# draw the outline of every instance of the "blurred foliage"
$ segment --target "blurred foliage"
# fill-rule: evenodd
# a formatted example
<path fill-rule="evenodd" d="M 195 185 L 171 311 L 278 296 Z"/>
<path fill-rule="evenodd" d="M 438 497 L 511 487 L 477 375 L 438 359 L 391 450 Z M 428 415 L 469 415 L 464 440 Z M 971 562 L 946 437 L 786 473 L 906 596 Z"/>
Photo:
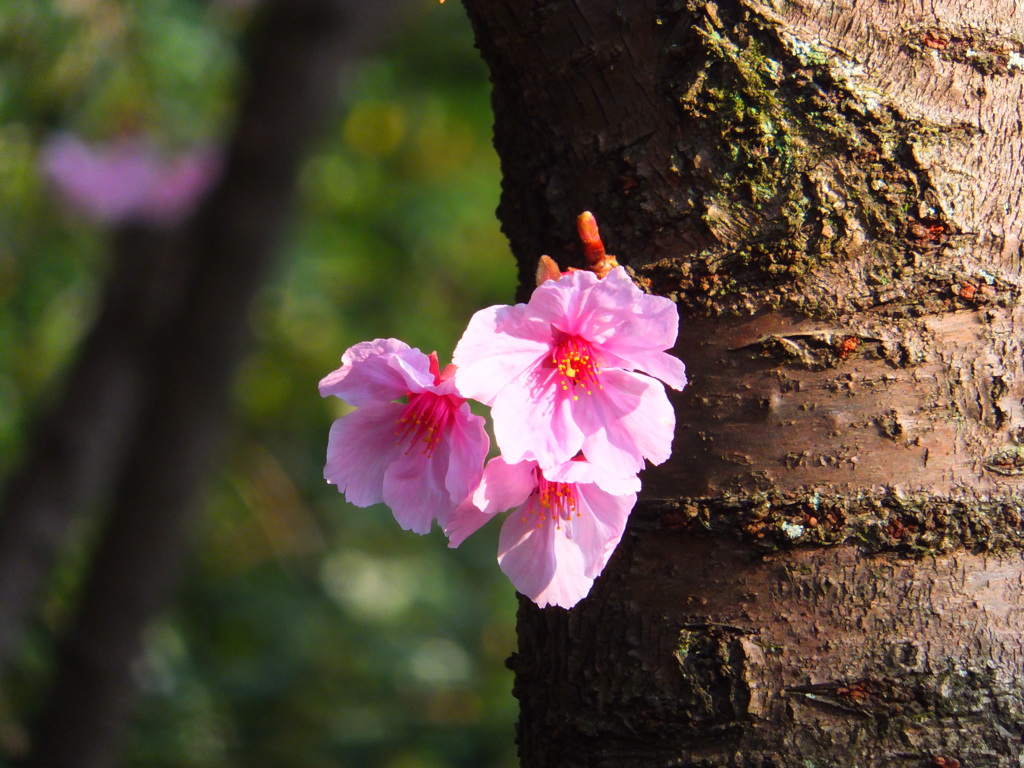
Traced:
<path fill-rule="evenodd" d="M 422 538 L 400 530 L 386 508 L 355 509 L 321 479 L 328 428 L 344 404 L 319 399 L 315 386 L 354 342 L 391 335 L 447 358 L 473 310 L 512 298 L 516 270 L 494 216 L 500 178 L 490 139 L 489 86 L 460 6 L 423 0 L 381 53 L 349 73 L 336 117 L 302 169 L 294 224 L 277 274 L 250 311 L 255 343 L 238 377 L 233 406 L 234 432 L 223 470 L 212 479 L 180 603 L 150 631 L 136 674 L 144 693 L 124 761 L 125 766 L 263 766 L 393 768 L 513 766 L 515 702 L 504 660 L 514 648 L 514 592 L 495 564 L 496 526 L 452 552 L 438 531 Z M 51 132 L 66 129 L 95 140 L 141 131 L 171 149 L 226 141 L 240 89 L 238 42 L 253 9 L 242 3 L 181 0 L 4 0 L 0 16 L 0 479 L 15 470 L 34 420 L 66 382 L 62 376 L 96 312 L 113 234 L 59 209 L 36 168 L 40 146 Z M 23 646 L 20 667 L 0 697 L 0 755 L 15 756 L 24 746 L 24 726 L 46 681 L 55 632 L 68 620 L 93 526 L 77 524 L 39 628 Z"/>

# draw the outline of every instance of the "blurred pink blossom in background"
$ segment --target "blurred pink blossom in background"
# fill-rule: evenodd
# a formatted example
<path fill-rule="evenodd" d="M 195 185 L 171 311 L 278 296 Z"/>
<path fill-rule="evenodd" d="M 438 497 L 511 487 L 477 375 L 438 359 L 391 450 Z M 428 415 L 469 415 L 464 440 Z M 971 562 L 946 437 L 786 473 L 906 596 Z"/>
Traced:
<path fill-rule="evenodd" d="M 103 224 L 117 224 L 134 221 L 166 226 L 175 224 L 187 217 L 218 176 L 222 167 L 221 152 L 208 148 L 199 148 L 169 156 L 157 150 L 151 142 L 139 136 L 122 137 L 108 142 L 88 143 L 69 133 L 57 133 L 46 142 L 41 152 L 41 169 L 67 207 L 78 214 Z"/>

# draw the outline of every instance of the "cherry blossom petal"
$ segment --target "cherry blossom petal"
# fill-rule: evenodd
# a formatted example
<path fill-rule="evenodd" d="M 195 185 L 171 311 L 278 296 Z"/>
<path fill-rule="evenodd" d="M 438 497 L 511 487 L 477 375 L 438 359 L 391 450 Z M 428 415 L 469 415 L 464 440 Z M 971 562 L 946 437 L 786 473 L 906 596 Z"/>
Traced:
<path fill-rule="evenodd" d="M 512 513 L 503 527 L 499 543 L 499 563 L 517 589 L 542 607 L 549 604 L 570 608 L 589 593 L 594 579 L 600 575 L 621 538 L 630 512 L 635 504 L 636 494 L 611 495 L 593 484 L 586 483 L 575 486 L 578 514 L 556 525 L 550 520 L 538 523 L 537 517 L 518 510 Z"/>
<path fill-rule="evenodd" d="M 640 492 L 641 484 L 640 480 L 635 474 L 621 475 L 611 473 L 605 468 L 586 460 L 572 460 L 543 471 L 545 476 L 549 481 L 577 484 L 595 484 L 608 493 L 615 495 L 623 495 Z"/>
<path fill-rule="evenodd" d="M 524 502 L 536 488 L 536 474 L 537 464 L 533 461 L 510 463 L 501 455 L 488 462 L 483 479 L 473 495 L 473 501 L 485 512 L 491 514 L 517 507 Z"/>
<path fill-rule="evenodd" d="M 662 297 L 639 294 L 637 310 L 628 317 L 624 317 L 614 331 L 601 340 L 600 348 L 606 367 L 618 367 L 627 370 L 640 370 L 663 381 L 679 391 L 686 385 L 685 367 L 679 359 L 665 351 L 674 347 L 678 328 L 678 312 L 674 303 Z"/>
<path fill-rule="evenodd" d="M 517 590 L 531 599 L 541 608 L 551 604 L 569 609 L 588 594 L 594 579 L 586 575 L 586 563 L 579 547 L 562 533 L 566 528 L 559 529 L 550 524 L 537 524 L 535 516 L 526 514 L 521 510 L 514 510 L 503 524 L 499 540 L 499 565 Z"/>
<path fill-rule="evenodd" d="M 441 443 L 447 443 L 449 459 L 447 473 L 445 479 L 445 487 L 451 500 L 457 503 L 469 497 L 480 483 L 490 443 L 483 418 L 472 413 L 468 404 L 463 403 L 455 415 L 449 433 L 441 438 Z M 443 516 L 438 514 L 440 526 L 445 527 L 448 514 Z"/>
<path fill-rule="evenodd" d="M 335 484 L 353 506 L 365 507 L 384 501 L 383 486 L 386 469 L 400 449 L 394 434 L 394 427 L 403 409 L 399 403 L 376 403 L 367 405 L 335 421 L 330 430 L 324 476 L 328 483 Z"/>
<path fill-rule="evenodd" d="M 450 441 L 442 440 L 437 443 L 432 452 L 414 445 L 396 454 L 393 461 L 386 468 L 383 479 L 383 491 L 384 501 L 391 509 L 396 520 L 402 528 L 420 534 L 428 533 L 434 519 L 440 516 L 447 518 L 456 506 L 446 487 L 446 479 L 450 462 Z"/>
<path fill-rule="evenodd" d="M 614 435 L 620 431 L 624 435 L 628 435 L 639 451 L 651 464 L 660 465 L 670 457 L 675 434 L 676 418 L 674 409 L 660 381 L 644 376 L 622 372 L 616 372 L 618 377 L 634 376 L 645 385 L 646 389 L 640 400 L 638 408 L 625 415 L 616 423 L 610 426 L 608 432 L 610 440 L 615 440 Z"/>
<path fill-rule="evenodd" d="M 580 516 L 574 519 L 571 528 L 571 539 L 581 551 L 584 563 L 584 575 L 592 579 L 600 575 L 621 539 L 630 513 L 636 502 L 636 493 L 618 495 L 609 493 L 592 484 L 577 485 L 580 512 Z"/>
<path fill-rule="evenodd" d="M 566 274 L 556 281 L 548 281 L 535 288 L 528 304 L 530 316 L 536 317 L 538 321 L 549 326 L 553 326 L 562 332 L 575 335 L 581 333 L 581 309 L 586 293 L 597 285 L 599 281 L 596 275 L 588 271 L 578 271 Z"/>
<path fill-rule="evenodd" d="M 607 349 L 603 349 L 605 364 L 627 370 L 639 370 L 655 378 L 659 379 L 673 388 L 680 391 L 688 384 L 684 364 L 679 358 L 659 350 L 634 350 L 621 353 L 611 353 Z"/>
<path fill-rule="evenodd" d="M 581 293 L 580 305 L 577 311 L 577 333 L 604 346 L 608 339 L 628 330 L 633 319 L 642 313 L 643 309 L 639 305 L 640 301 L 646 297 L 632 281 L 622 267 L 616 267 L 602 280 L 595 280 L 589 289 Z M 672 326 L 677 326 L 677 319 Z"/>
<path fill-rule="evenodd" d="M 511 464 L 532 457 L 544 468 L 559 464 L 574 457 L 584 445 L 584 435 L 574 418 L 572 397 L 563 393 L 557 382 L 557 371 L 553 368 L 538 366 L 522 373 L 499 392 L 493 403 L 491 414 L 494 426 L 495 438 L 502 453 Z"/>
<path fill-rule="evenodd" d="M 536 488 L 536 462 L 528 461 L 510 464 L 500 455 L 488 462 L 478 486 L 470 497 L 460 504 L 444 526 L 445 534 L 449 537 L 449 547 L 457 547 L 496 514 L 522 504 Z"/>
<path fill-rule="evenodd" d="M 433 385 L 433 376 L 429 368 L 429 356 L 396 339 L 378 339 L 357 344 L 347 350 L 342 357 L 342 366 L 322 379 L 319 385 L 320 396 L 334 395 L 356 406 L 362 406 L 368 403 L 393 400 L 412 392 L 420 392 Z"/>
<path fill-rule="evenodd" d="M 622 271 L 616 270 L 604 280 L 619 278 L 632 288 L 632 305 L 628 311 L 621 311 L 612 333 L 602 337 L 602 344 L 612 351 L 636 349 L 652 349 L 663 350 L 671 348 L 675 343 L 678 332 L 678 310 L 675 303 L 665 297 L 643 294 Z M 617 298 L 624 302 L 626 298 Z M 628 289 L 622 288 L 621 293 Z"/>
<path fill-rule="evenodd" d="M 549 351 L 551 332 L 547 325 L 529 317 L 525 305 L 510 306 L 493 306 L 475 313 L 454 352 L 453 361 L 456 366 L 455 381 L 462 396 L 475 399 L 487 405 L 491 405 L 497 392 L 511 380 L 539 362 Z"/>
<path fill-rule="evenodd" d="M 600 396 L 582 397 L 574 403 L 574 417 L 586 436 L 582 449 L 588 460 L 621 476 L 641 470 L 645 458 L 653 464 L 660 464 L 670 456 L 675 426 L 675 413 L 660 382 L 647 376 L 614 369 L 602 372 L 604 387 Z"/>
<path fill-rule="evenodd" d="M 496 512 L 486 513 L 472 502 L 471 498 L 467 498 L 450 514 L 444 524 L 444 532 L 448 539 L 450 548 L 456 548 L 495 516 Z"/>

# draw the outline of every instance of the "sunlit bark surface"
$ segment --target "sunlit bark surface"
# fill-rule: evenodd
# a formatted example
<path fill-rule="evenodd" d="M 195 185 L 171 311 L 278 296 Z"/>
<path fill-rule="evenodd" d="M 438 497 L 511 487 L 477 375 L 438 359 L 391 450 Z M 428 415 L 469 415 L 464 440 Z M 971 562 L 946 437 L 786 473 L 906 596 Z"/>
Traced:
<path fill-rule="evenodd" d="M 527 282 L 540 253 L 574 264 L 573 219 L 585 208 L 596 214 L 607 244 L 646 289 L 675 298 L 683 318 L 677 352 L 688 365 L 692 385 L 677 400 L 678 426 L 673 459 L 644 473 L 645 490 L 623 544 L 591 596 L 571 612 L 522 606 L 515 668 L 524 766 L 1017 766 L 1024 747 L 1021 544 L 1024 431 L 1020 301 L 1024 181 L 1024 8 L 1013 2 L 667 2 L 465 0 L 494 79 L 495 135 L 506 181 L 499 213 Z"/>

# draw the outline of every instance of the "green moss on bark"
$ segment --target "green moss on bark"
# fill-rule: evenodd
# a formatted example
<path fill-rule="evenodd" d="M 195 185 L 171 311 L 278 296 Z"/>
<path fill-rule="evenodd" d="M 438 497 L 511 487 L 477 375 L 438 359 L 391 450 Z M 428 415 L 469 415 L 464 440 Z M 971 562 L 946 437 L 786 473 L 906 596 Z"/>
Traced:
<path fill-rule="evenodd" d="M 913 556 L 927 556 L 962 550 L 996 553 L 1024 549 L 1024 509 L 1019 498 L 995 500 L 959 500 L 889 494 L 879 498 L 841 495 L 822 489 L 803 492 L 767 492 L 667 501 L 652 500 L 641 502 L 633 516 L 639 524 L 686 533 L 732 533 L 763 551 L 857 543 L 866 554 L 894 551 Z"/>
<path fill-rule="evenodd" d="M 908 284 L 919 284 L 918 253 L 923 248 L 908 228 L 923 217 L 935 216 L 929 201 L 927 180 L 914 163 L 907 139 L 931 129 L 911 123 L 884 107 L 884 96 L 857 86 L 853 63 L 838 59 L 833 52 L 784 38 L 769 22 L 733 2 L 693 6 L 677 20 L 676 40 L 668 49 L 692 64 L 665 86 L 678 106 L 682 129 L 673 168 L 687 187 L 688 202 L 710 233 L 713 244 L 688 257 L 686 265 L 668 261 L 640 268 L 641 276 L 656 280 L 656 291 L 677 295 L 683 304 L 705 312 L 747 312 L 789 306 L 814 315 L 836 315 L 849 308 L 818 288 L 808 274 L 830 260 L 854 257 L 870 265 L 853 292 L 868 306 L 887 303 Z"/>

